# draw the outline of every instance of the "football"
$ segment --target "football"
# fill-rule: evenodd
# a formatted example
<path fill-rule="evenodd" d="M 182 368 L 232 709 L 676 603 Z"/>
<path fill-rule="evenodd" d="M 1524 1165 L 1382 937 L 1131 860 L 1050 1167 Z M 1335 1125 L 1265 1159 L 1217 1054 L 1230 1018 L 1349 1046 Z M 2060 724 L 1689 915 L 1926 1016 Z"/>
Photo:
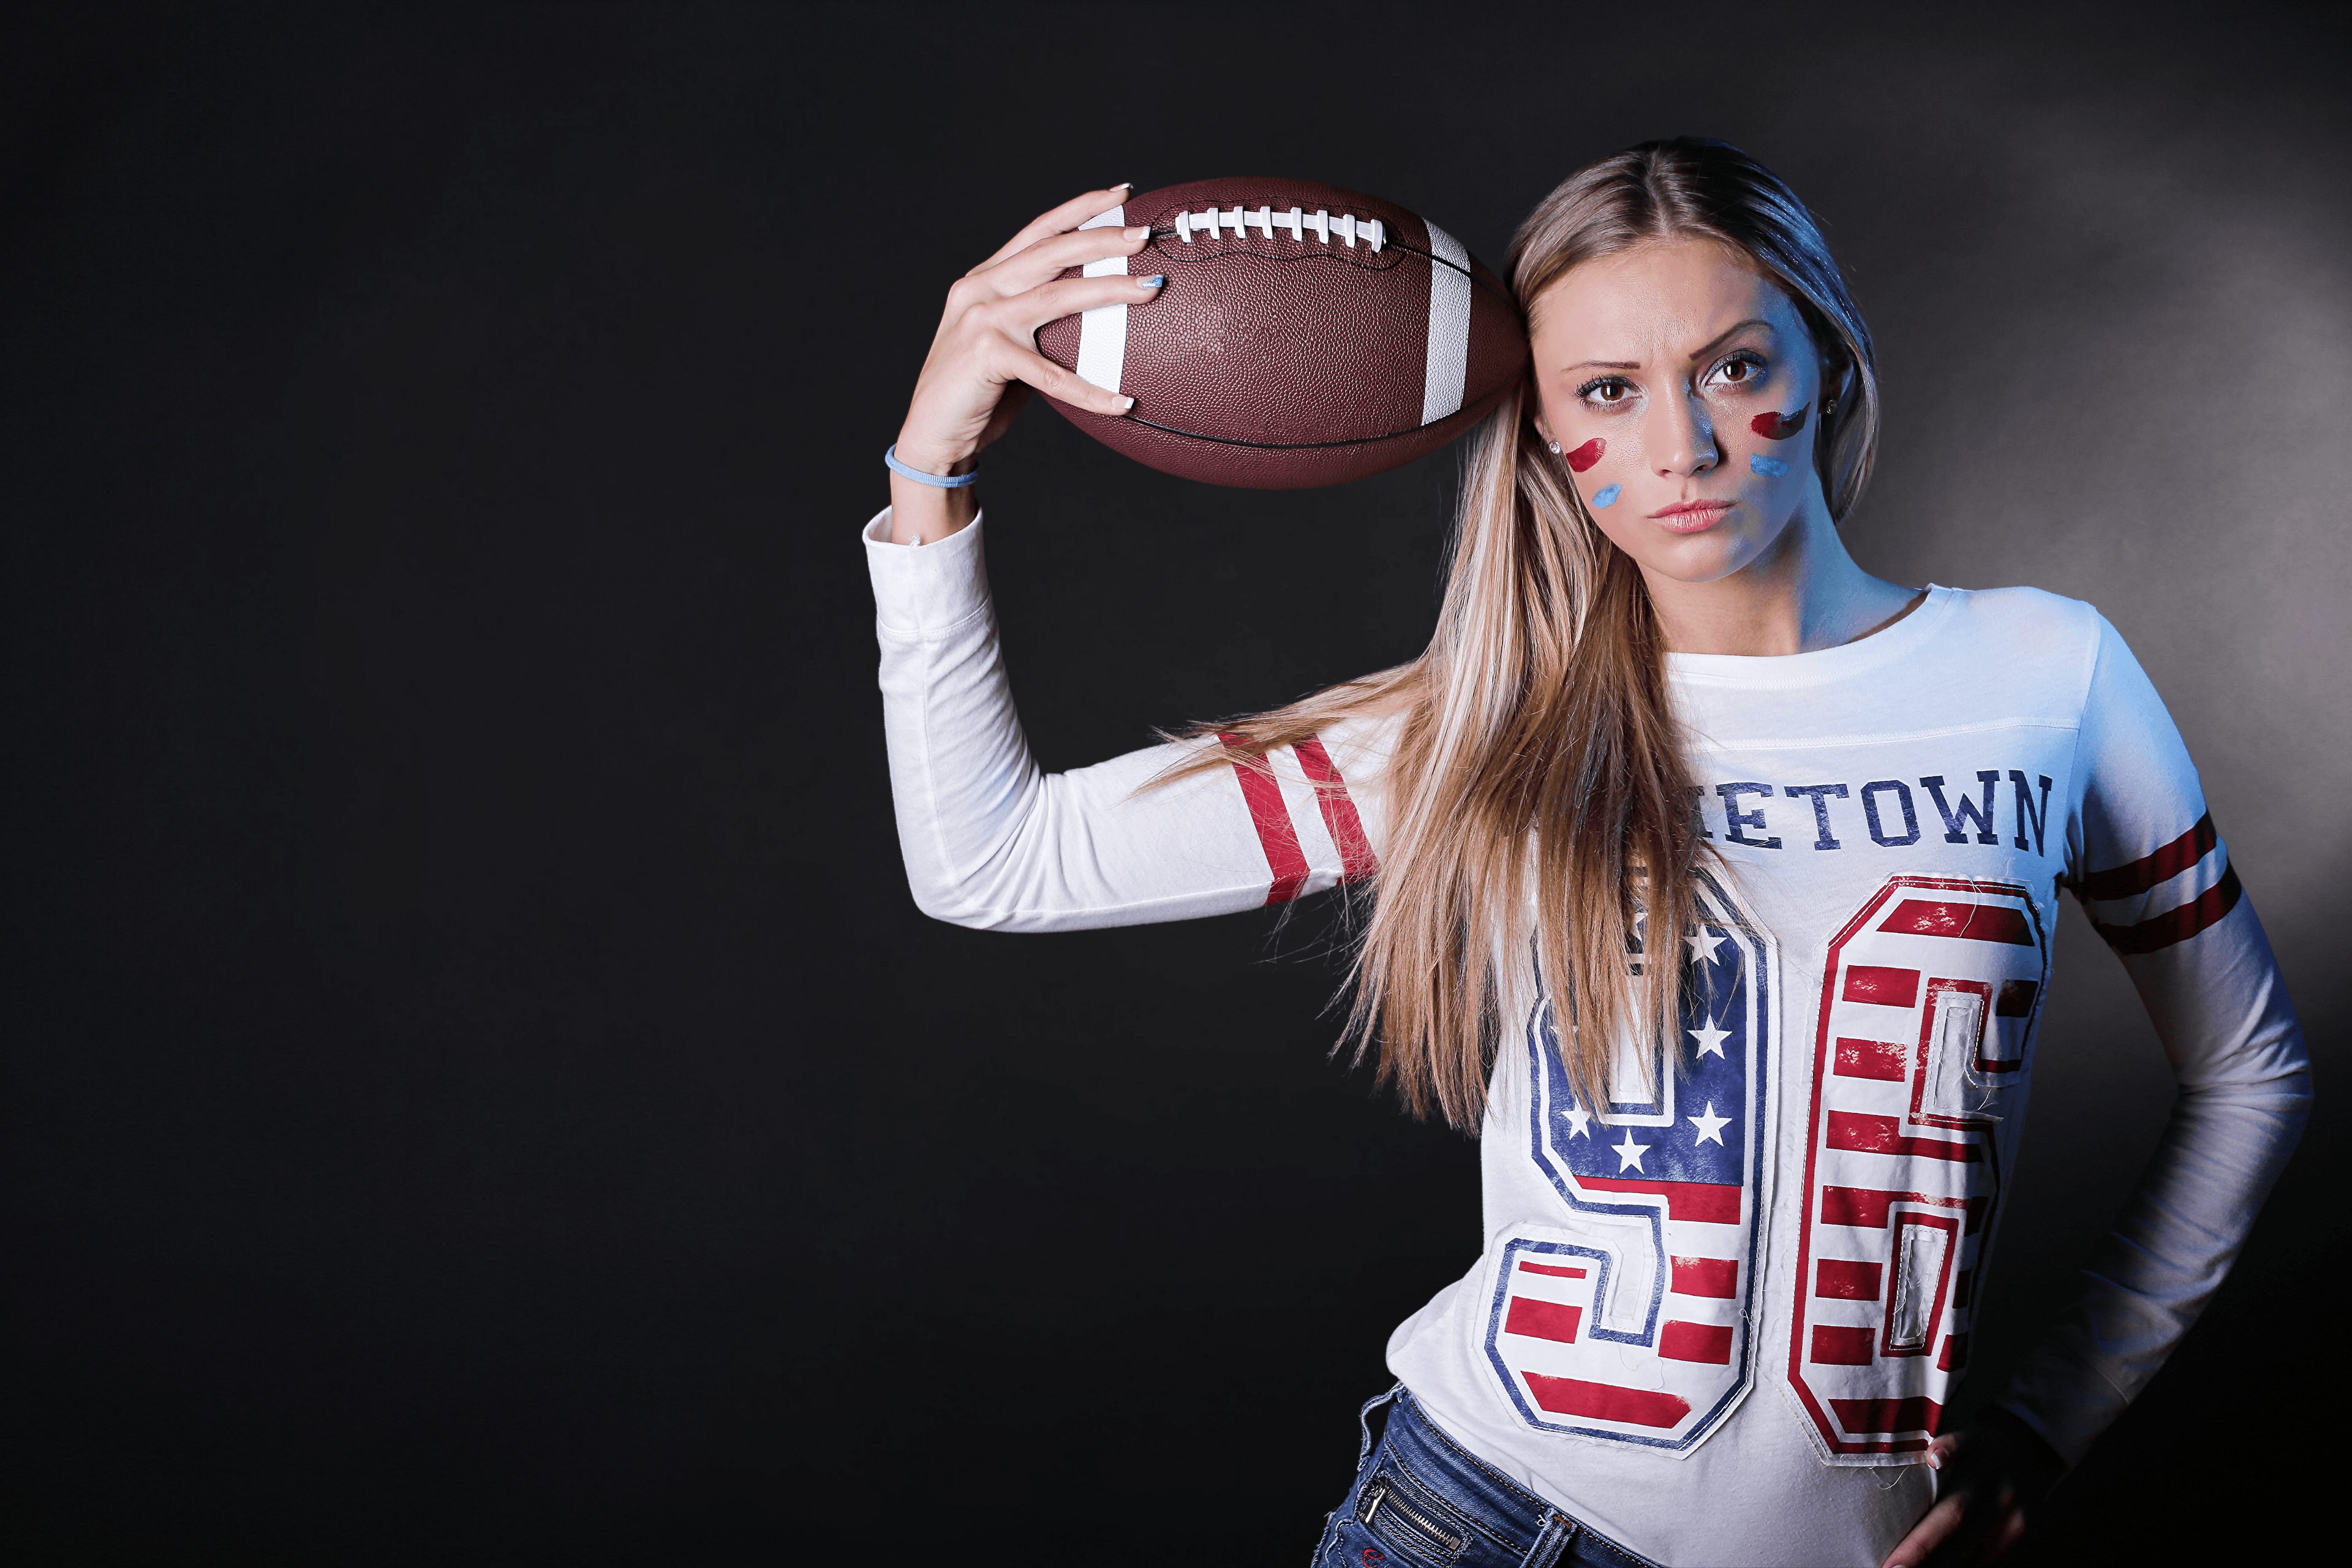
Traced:
<path fill-rule="evenodd" d="M 1508 289 L 1446 231 L 1395 204 L 1314 182 L 1262 176 L 1194 182 L 1133 196 L 1082 226 L 1150 226 L 1151 237 L 1135 257 L 1114 257 L 1064 276 L 1165 275 L 1164 289 L 1149 302 L 1097 309 L 1048 323 L 1035 334 L 1040 353 L 1089 382 L 1136 399 L 1129 416 L 1112 418 L 1049 399 L 1064 416 L 1113 448 L 1161 471 L 1210 483 L 1264 489 L 1338 484 L 1396 467 L 1448 443 L 1485 416 L 1521 374 L 1528 354 L 1523 317 Z"/>

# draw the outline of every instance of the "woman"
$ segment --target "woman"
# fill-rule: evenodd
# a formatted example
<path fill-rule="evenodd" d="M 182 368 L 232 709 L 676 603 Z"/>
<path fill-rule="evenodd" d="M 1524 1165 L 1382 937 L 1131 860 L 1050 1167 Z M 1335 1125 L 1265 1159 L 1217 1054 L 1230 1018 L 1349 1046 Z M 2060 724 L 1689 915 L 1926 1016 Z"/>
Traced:
<path fill-rule="evenodd" d="M 1487 1244 L 1476 1264 L 1391 1336 L 1397 1387 L 1367 1406 L 1358 1481 L 1327 1524 L 1317 1563 L 1947 1563 L 1990 1558 L 2163 1360 L 2225 1270 L 2298 1130 L 2309 1093 L 2301 1038 L 2259 924 L 2227 863 L 2176 730 L 2121 638 L 2090 606 L 2030 590 L 1906 589 L 1864 572 L 1836 531 L 1870 475 L 1879 417 L 1871 341 L 1811 216 L 1775 174 L 1721 142 L 1651 143 L 1580 171 L 1545 200 L 1515 237 L 1509 268 L 1530 322 L 1531 372 L 1475 437 L 1440 626 L 1421 658 L 1254 719 L 1054 778 L 1030 763 L 997 654 L 968 474 L 1032 386 L 1107 414 L 1132 406 L 1037 355 L 1037 325 L 1100 304 L 1148 307 L 1160 279 L 1059 274 L 1144 246 L 1146 231 L 1077 228 L 1125 189 L 1091 193 L 1041 218 L 957 285 L 895 451 L 892 508 L 869 526 L 894 789 L 909 878 L 927 912 L 978 927 L 1048 930 L 1212 915 L 1355 881 L 1370 892 L 1351 1027 L 1412 1108 L 1481 1129 Z M 1971 1430 L 1939 1435 L 2013 1163 L 2061 889 L 2081 898 L 2150 1007 L 2182 1086 L 2172 1124 L 2137 1198 L 2067 1313 Z"/>

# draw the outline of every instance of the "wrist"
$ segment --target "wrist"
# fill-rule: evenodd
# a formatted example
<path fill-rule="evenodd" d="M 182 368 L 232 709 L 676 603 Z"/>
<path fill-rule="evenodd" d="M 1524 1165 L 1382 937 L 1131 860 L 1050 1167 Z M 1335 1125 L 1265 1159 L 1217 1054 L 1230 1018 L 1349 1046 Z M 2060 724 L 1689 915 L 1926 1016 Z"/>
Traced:
<path fill-rule="evenodd" d="M 926 442 L 903 431 L 894 448 L 898 459 L 908 466 L 940 477 L 956 477 L 972 472 L 977 461 L 977 448 Z"/>

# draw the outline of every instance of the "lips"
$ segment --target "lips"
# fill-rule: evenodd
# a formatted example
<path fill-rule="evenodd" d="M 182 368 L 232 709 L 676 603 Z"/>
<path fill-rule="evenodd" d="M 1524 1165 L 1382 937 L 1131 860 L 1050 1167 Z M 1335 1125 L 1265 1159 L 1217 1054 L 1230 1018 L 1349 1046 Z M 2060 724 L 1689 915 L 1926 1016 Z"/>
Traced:
<path fill-rule="evenodd" d="M 1673 504 L 1651 514 L 1652 519 L 1671 531 L 1688 533 L 1705 531 L 1721 519 L 1736 503 L 1730 500 L 1700 500 Z"/>

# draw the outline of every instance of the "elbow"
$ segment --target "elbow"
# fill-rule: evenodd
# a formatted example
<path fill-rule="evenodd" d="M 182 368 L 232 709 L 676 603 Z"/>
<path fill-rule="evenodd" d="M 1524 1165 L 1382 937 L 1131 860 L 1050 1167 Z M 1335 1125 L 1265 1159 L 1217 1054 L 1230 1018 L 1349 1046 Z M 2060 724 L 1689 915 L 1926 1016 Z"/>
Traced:
<path fill-rule="evenodd" d="M 962 928 L 979 930 L 992 929 L 1003 922 L 1003 913 L 973 896 L 973 891 L 966 885 L 938 880 L 910 879 L 909 887 L 916 908 L 928 918 Z"/>

